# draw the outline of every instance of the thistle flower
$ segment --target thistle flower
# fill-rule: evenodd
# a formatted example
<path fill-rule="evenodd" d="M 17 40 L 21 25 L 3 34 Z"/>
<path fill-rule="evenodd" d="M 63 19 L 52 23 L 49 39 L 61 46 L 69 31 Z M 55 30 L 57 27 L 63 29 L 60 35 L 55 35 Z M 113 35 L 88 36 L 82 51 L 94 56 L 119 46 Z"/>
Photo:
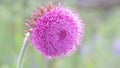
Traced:
<path fill-rule="evenodd" d="M 46 7 L 40 7 L 40 9 L 36 10 L 36 12 L 32 14 L 32 18 L 29 20 L 27 21 L 29 22 L 28 25 L 30 28 L 31 38 L 31 42 L 32 40 L 33 45 L 39 52 L 48 57 L 58 57 L 63 55 L 67 55 L 72 52 L 76 50 L 76 45 L 79 45 L 80 44 L 82 39 L 83 39 L 84 33 L 84 24 L 82 20 L 79 16 L 80 15 L 76 13 L 68 8 L 66 8 L 60 5 L 60 4 L 56 6 L 54 6 L 51 4 L 50 4 Z"/>

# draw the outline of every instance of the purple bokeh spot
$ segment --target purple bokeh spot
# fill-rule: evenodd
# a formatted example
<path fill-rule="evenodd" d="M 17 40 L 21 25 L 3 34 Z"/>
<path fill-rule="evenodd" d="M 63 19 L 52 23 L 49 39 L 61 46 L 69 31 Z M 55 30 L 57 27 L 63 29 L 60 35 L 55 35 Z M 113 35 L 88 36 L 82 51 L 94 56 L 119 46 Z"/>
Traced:
<path fill-rule="evenodd" d="M 113 43 L 114 47 L 113 45 L 114 49 L 115 54 L 119 54 L 120 56 L 120 39 L 116 39 L 116 41 L 115 39 Z"/>

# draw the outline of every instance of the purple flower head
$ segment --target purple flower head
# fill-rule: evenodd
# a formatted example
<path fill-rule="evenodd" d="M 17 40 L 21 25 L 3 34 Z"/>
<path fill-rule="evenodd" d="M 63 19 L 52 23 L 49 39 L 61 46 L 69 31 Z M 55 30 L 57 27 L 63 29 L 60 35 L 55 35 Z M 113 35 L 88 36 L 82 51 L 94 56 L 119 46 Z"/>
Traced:
<path fill-rule="evenodd" d="M 84 30 L 85 26 L 83 22 L 82 23 L 82 19 L 78 16 L 80 15 L 71 10 L 60 5 L 56 6 L 49 5 L 49 6 L 45 7 L 47 8 L 42 7 L 34 13 L 31 20 L 28 20 L 34 24 L 30 25 L 32 27 L 31 34 L 31 40 L 33 44 L 33 45 L 39 52 L 48 57 L 58 57 L 63 55 L 67 55 L 72 52 L 76 50 L 76 45 L 80 44 L 82 39 L 83 39 L 84 34 Z"/>

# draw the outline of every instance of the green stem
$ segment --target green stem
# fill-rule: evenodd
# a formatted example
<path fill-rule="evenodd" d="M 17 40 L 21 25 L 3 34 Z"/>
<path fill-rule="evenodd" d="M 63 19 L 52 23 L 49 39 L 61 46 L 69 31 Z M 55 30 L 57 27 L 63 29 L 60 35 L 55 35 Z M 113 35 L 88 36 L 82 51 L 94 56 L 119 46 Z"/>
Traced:
<path fill-rule="evenodd" d="M 56 59 L 52 58 L 53 59 L 45 58 L 46 63 L 45 61 L 46 64 L 46 68 L 56 68 L 55 63 L 56 63 Z"/>
<path fill-rule="evenodd" d="M 23 59 L 27 48 L 28 38 L 29 40 L 30 33 L 27 33 L 25 36 L 21 50 L 19 56 L 17 66 L 17 68 L 22 68 Z"/>
<path fill-rule="evenodd" d="M 49 59 L 45 59 L 46 61 L 46 68 L 53 68 L 52 64 L 53 65 L 52 61 L 53 63 L 53 60 Z"/>

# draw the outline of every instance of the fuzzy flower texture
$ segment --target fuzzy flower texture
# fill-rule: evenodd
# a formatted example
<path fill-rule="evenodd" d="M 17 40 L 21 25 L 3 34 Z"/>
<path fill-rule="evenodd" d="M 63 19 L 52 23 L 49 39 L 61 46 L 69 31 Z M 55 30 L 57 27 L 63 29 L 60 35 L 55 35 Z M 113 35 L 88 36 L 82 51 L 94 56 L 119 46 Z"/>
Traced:
<path fill-rule="evenodd" d="M 29 20 L 28 21 L 28 25 L 30 28 L 29 32 L 31 33 L 31 40 L 33 44 L 34 47 L 41 53 L 45 56 L 48 57 L 59 57 L 63 55 L 67 55 L 76 50 L 76 46 L 81 44 L 82 39 L 83 39 L 85 29 L 84 31 L 85 26 L 84 28 L 85 25 L 82 20 L 79 16 L 80 15 L 76 13 L 68 8 L 66 8 L 60 5 L 60 4 L 56 6 L 54 6 L 51 4 L 47 5 L 49 6 L 43 7 L 42 6 L 38 9 L 32 14 L 32 18 Z"/>

